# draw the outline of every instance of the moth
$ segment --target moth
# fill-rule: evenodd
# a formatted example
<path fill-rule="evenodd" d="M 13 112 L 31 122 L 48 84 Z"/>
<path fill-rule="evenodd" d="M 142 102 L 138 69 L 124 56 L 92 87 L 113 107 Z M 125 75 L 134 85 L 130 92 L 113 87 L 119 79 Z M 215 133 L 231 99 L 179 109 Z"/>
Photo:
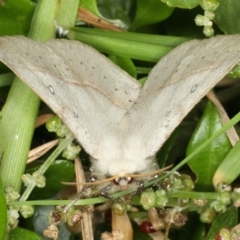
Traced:
<path fill-rule="evenodd" d="M 137 189 L 143 187 L 145 183 L 154 177 L 154 173 L 159 169 L 155 159 L 156 153 L 173 131 L 187 114 L 240 60 L 240 35 L 233 35 L 229 36 L 219 36 L 204 40 L 192 40 L 177 47 L 159 61 L 151 71 L 145 84 L 141 86 L 137 80 L 131 77 L 103 55 L 92 48 L 77 41 L 61 40 L 52 40 L 42 43 L 20 36 L 0 38 L 0 60 L 5 64 L 17 75 L 59 116 L 72 132 L 81 145 L 91 157 L 92 179 L 100 181 L 109 179 L 101 185 L 100 193 L 114 192 L 124 189 Z"/>

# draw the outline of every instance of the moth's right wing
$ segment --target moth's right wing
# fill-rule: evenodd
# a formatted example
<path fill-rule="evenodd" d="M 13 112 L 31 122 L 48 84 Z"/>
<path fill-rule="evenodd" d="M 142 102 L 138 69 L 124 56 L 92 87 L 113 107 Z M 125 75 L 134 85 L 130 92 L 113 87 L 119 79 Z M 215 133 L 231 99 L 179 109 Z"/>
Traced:
<path fill-rule="evenodd" d="M 123 119 L 130 122 L 130 134 L 125 138 L 130 142 L 129 147 L 135 142 L 139 142 L 140 150 L 144 156 L 153 156 L 158 150 L 191 109 L 240 61 L 240 35 L 225 35 L 203 40 L 195 40 L 184 43 L 173 50 L 168 54 L 162 58 L 152 70 L 149 75 L 147 80 L 141 91 L 140 96 L 136 102 Z"/>

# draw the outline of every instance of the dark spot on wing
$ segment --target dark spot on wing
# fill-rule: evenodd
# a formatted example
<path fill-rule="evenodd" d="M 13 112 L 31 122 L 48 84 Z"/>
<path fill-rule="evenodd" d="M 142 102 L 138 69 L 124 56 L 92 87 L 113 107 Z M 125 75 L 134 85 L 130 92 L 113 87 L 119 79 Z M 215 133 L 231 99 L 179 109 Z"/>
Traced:
<path fill-rule="evenodd" d="M 196 88 L 197 90 L 198 84 L 194 84 L 196 85 L 193 85 L 190 91 L 190 93 L 191 93 L 195 92 Z"/>
<path fill-rule="evenodd" d="M 53 89 L 52 85 L 48 85 L 48 90 L 49 88 L 50 93 L 54 95 L 55 91 L 54 93 L 54 87 Z"/>
<path fill-rule="evenodd" d="M 168 117 L 170 115 L 171 111 L 167 111 L 165 115 L 165 117 Z"/>
<path fill-rule="evenodd" d="M 78 118 L 80 116 L 75 112 L 73 112 L 75 118 Z"/>

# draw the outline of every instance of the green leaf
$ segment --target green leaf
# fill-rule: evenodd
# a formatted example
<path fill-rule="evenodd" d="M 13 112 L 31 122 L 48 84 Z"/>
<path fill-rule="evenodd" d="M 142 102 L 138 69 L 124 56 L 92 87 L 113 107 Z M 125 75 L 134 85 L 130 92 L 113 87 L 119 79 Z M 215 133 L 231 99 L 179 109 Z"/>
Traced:
<path fill-rule="evenodd" d="M 179 134 L 179 128 L 176 128 L 174 131 L 167 140 L 158 152 L 156 156 L 156 157 L 158 160 L 159 167 L 162 168 L 166 166 L 166 162 L 168 164 L 170 164 L 168 163 L 172 164 L 173 160 L 169 155 L 171 155 L 171 152 L 173 152 L 177 154 L 179 151 L 178 152 L 176 145 L 174 149 L 173 147 L 175 142 Z M 167 161 L 171 161 L 169 163 Z"/>
<path fill-rule="evenodd" d="M 137 74 L 135 66 L 130 58 L 119 57 L 112 55 L 111 55 L 107 57 L 117 65 L 127 72 L 129 75 L 135 78 L 137 77 Z"/>
<path fill-rule="evenodd" d="M 131 18 L 130 17 L 131 11 L 135 3 L 135 0 L 106 0 L 98 0 L 97 2 L 99 10 L 102 14 L 105 17 L 109 19 L 118 19 L 122 21 L 125 24 L 125 28 L 128 28 L 131 22 Z"/>
<path fill-rule="evenodd" d="M 96 0 L 81 0 L 80 2 L 80 6 L 83 7 L 96 15 L 96 16 L 101 17 L 102 17 L 102 16 L 98 9 L 97 5 Z"/>
<path fill-rule="evenodd" d="M 196 156 L 190 160 L 188 164 L 197 177 L 196 184 L 196 190 L 202 190 L 207 191 L 213 189 L 212 183 L 212 179 L 215 172 L 221 162 L 231 148 L 231 145 L 228 138 L 226 134 L 223 134 L 215 140 Z M 189 143 L 187 150 L 187 156 L 191 153 L 222 127 L 221 119 L 215 106 L 210 102 L 209 102 L 203 114 Z"/>
<path fill-rule="evenodd" d="M 74 167 L 73 163 L 71 161 L 63 160 L 56 160 L 49 168 L 46 172 L 45 174 L 46 180 L 46 186 L 43 188 L 35 188 L 32 193 L 30 197 L 32 199 L 45 199 L 53 197 L 56 193 L 66 187 L 60 182 L 68 182 L 73 180 L 75 174 Z M 31 172 L 32 172 L 37 169 L 32 169 Z"/>
<path fill-rule="evenodd" d="M 233 207 L 230 207 L 227 211 L 218 215 L 212 224 L 207 236 L 206 240 L 210 240 L 215 239 L 215 237 L 217 233 L 221 228 L 225 228 L 227 227 L 231 228 L 238 224 L 238 212 L 237 208 Z"/>
<path fill-rule="evenodd" d="M 191 9 L 199 5 L 200 1 L 201 0 L 160 0 L 165 3 L 171 7 L 176 7 L 180 8 Z"/>
<path fill-rule="evenodd" d="M 102 1 L 98 2 L 99 5 L 100 3 L 100 9 L 102 9 L 102 11 L 100 12 L 98 8 L 97 2 L 96 0 L 81 0 L 80 2 L 80 6 L 88 10 L 100 18 L 112 23 L 112 24 L 122 28 L 127 28 L 126 24 L 127 25 L 129 25 L 130 21 L 130 20 L 127 15 L 126 12 L 121 4 L 121 0 L 117 2 L 115 1 L 111 3 L 110 1 Z M 102 12 L 105 13 L 105 17 L 100 13 Z M 110 18 L 112 19 L 107 19 Z M 112 3 L 112 7 L 111 5 Z"/>
<path fill-rule="evenodd" d="M 217 170 L 216 171 L 213 180 L 214 186 L 215 186 L 219 183 L 226 183 L 230 184 L 239 176 L 240 172 L 240 142 L 239 140 L 236 144 L 229 152 L 221 163 Z"/>
<path fill-rule="evenodd" d="M 219 5 L 215 12 L 215 16 L 214 20 L 222 31 L 227 34 L 231 34 L 240 33 L 240 24 L 239 17 L 240 1 L 238 0 L 227 0 L 229 1 L 223 0 L 217 0 L 219 1 Z"/>
<path fill-rule="evenodd" d="M 169 17 L 172 13 L 174 9 L 174 8 L 169 7 L 165 4 L 158 0 L 147 0 L 149 1 L 141 0 L 137 0 L 137 10 L 135 18 L 133 22 L 130 27 L 130 30 L 134 30 L 146 25 L 157 23 L 162 21 Z"/>
<path fill-rule="evenodd" d="M 43 240 L 43 238 L 36 233 L 19 227 L 15 228 L 10 232 L 9 240 L 21 240 L 25 239 L 30 240 Z"/>
<path fill-rule="evenodd" d="M 27 0 L 10 0 L 6 1 L 1 1 L 0 6 L 0 36 L 7 35 L 27 35 L 28 31 L 30 27 L 31 21 L 34 11 L 35 7 L 35 3 L 31 1 Z"/>
<path fill-rule="evenodd" d="M 6 233 L 7 223 L 7 207 L 5 198 L 4 193 L 2 188 L 2 184 L 1 179 L 0 177 L 0 214 L 1 212 L 0 221 L 0 239 L 4 239 L 5 233 Z"/>

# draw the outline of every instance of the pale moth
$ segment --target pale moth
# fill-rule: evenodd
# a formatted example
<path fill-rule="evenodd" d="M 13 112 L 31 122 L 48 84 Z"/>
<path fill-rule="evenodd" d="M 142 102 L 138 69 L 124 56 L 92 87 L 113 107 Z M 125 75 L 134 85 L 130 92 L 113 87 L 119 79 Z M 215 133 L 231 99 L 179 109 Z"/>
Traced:
<path fill-rule="evenodd" d="M 240 35 L 232 35 L 230 36 L 219 36 L 204 40 L 194 40 L 183 44 L 177 47 L 159 61 L 150 73 L 146 82 L 142 88 L 138 82 L 101 54 L 92 48 L 77 41 L 61 40 L 52 40 L 45 43 L 37 42 L 21 36 L 0 38 L 0 60 L 4 63 L 17 75 L 59 116 L 72 132 L 81 145 L 91 157 L 92 169 L 92 174 L 97 180 L 112 179 L 102 185 L 100 190 L 112 192 L 127 188 L 136 189 L 143 186 L 148 181 L 154 177 L 151 173 L 159 169 L 155 159 L 155 154 L 189 111 L 240 61 Z"/>

